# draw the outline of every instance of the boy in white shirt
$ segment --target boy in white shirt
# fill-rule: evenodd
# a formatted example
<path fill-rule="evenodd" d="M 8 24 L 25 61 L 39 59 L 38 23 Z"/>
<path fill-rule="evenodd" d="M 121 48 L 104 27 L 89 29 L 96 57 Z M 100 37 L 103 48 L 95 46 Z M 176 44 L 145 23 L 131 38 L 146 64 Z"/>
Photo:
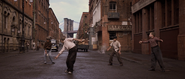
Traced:
<path fill-rule="evenodd" d="M 67 67 L 68 68 L 65 72 L 69 74 L 72 74 L 74 65 L 76 58 L 77 52 L 77 48 L 73 41 L 75 40 L 76 41 L 80 41 L 80 42 L 83 40 L 72 38 L 66 38 L 65 40 L 63 39 L 60 41 L 63 43 L 63 47 L 59 53 L 55 58 L 56 60 L 64 51 L 65 50 L 67 49 L 69 51 L 66 63 Z"/>

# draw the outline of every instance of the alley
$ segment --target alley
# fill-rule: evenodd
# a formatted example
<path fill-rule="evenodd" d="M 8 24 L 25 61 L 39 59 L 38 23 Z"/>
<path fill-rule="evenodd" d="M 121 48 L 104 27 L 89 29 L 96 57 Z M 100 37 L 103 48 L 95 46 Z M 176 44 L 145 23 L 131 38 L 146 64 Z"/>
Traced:
<path fill-rule="evenodd" d="M 57 60 L 54 60 L 56 64 L 51 64 L 51 61 L 46 64 L 43 63 L 43 54 L 42 50 L 38 51 L 29 51 L 28 53 L 13 55 L 11 56 L 1 55 L 0 62 L 0 73 L 1 71 L 0 79 L 184 79 L 185 77 L 183 71 L 184 73 L 185 68 L 173 68 L 178 70 L 173 71 L 161 72 L 159 67 L 157 65 L 157 71 L 153 72 L 148 71 L 149 67 L 148 63 L 143 64 L 136 62 L 131 61 L 124 58 L 122 58 L 124 63 L 124 65 L 123 66 L 119 66 L 119 64 L 116 58 L 114 58 L 114 61 L 113 66 L 107 66 L 108 62 L 109 56 L 108 54 L 102 54 L 98 51 L 80 52 L 78 52 L 77 57 L 76 64 L 75 62 L 74 72 L 72 75 L 68 75 L 68 74 L 64 72 L 66 70 L 66 66 L 65 62 L 67 57 L 68 52 L 64 52 Z M 52 52 L 52 59 L 56 56 L 58 52 Z"/>

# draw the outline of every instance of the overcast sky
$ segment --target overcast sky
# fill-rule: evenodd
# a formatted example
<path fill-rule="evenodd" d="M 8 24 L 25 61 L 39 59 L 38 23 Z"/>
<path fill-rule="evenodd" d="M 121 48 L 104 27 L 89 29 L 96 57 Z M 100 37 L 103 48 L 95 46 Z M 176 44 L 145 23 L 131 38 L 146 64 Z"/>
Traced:
<path fill-rule="evenodd" d="M 60 23 L 60 28 L 63 29 L 63 20 L 64 18 L 68 18 L 73 20 L 77 22 L 79 22 L 81 18 L 82 13 L 84 12 L 88 12 L 88 8 L 89 8 L 88 6 L 89 0 L 50 0 L 50 6 L 53 10 L 58 20 L 61 24 Z M 75 22 L 74 30 L 77 30 L 78 26 L 77 28 L 78 24 L 76 23 Z"/>

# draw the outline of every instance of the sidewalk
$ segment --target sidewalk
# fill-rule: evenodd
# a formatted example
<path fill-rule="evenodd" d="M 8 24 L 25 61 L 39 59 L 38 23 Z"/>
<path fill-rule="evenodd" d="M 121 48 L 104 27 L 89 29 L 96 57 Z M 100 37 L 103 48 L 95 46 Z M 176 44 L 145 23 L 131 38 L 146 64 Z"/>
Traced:
<path fill-rule="evenodd" d="M 140 64 L 145 65 L 148 67 L 150 67 L 151 63 L 151 56 L 149 55 L 140 54 L 129 52 L 122 52 L 121 57 L 122 59 L 133 62 Z M 185 61 L 177 60 L 175 59 L 163 58 L 163 61 L 166 69 L 170 71 L 175 71 L 177 69 L 185 69 Z M 110 55 L 111 52 L 106 52 L 106 54 Z M 156 66 L 159 67 L 159 65 Z"/>
<path fill-rule="evenodd" d="M 0 53 L 0 58 L 6 58 L 16 56 L 22 54 L 36 52 L 40 52 L 44 50 L 42 49 L 38 50 L 40 51 L 34 50 L 28 50 L 28 53 L 26 49 L 25 52 L 26 53 L 21 53 L 18 51 L 14 51 L 2 53 Z"/>

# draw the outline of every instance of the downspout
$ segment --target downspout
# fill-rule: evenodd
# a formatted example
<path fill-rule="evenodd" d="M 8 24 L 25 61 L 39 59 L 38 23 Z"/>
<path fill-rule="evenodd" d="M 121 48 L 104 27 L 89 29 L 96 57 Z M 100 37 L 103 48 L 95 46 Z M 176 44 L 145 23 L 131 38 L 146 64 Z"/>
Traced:
<path fill-rule="evenodd" d="M 35 0 L 33 2 L 33 24 L 32 33 L 32 37 L 35 43 L 35 48 L 36 46 L 36 44 L 35 37 L 36 39 L 35 35 L 36 37 L 35 30 Z M 33 42 L 33 41 L 32 40 L 32 42 Z M 31 45 L 31 44 L 30 43 L 30 45 Z M 33 45 L 32 44 L 32 46 L 33 46 Z"/>
<path fill-rule="evenodd" d="M 5 48 L 4 49 L 4 45 L 3 40 L 4 40 L 3 37 L 4 30 L 3 32 L 4 28 L 3 29 L 4 21 L 3 23 L 4 15 L 4 11 L 3 2 L 4 0 L 2 2 L 2 13 L 3 11 L 2 16 L 2 36 L 1 34 L 2 38 L 2 41 L 3 53 Z"/>

